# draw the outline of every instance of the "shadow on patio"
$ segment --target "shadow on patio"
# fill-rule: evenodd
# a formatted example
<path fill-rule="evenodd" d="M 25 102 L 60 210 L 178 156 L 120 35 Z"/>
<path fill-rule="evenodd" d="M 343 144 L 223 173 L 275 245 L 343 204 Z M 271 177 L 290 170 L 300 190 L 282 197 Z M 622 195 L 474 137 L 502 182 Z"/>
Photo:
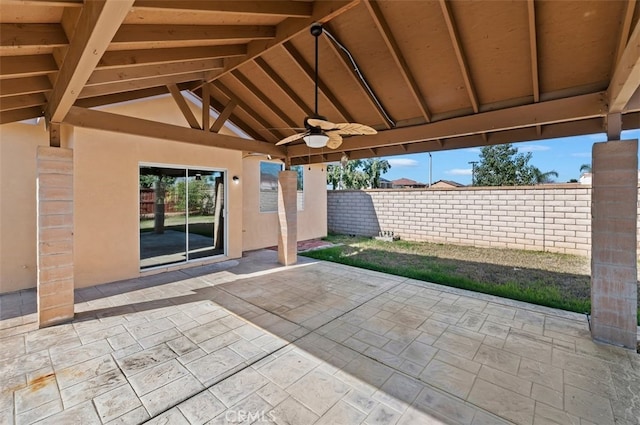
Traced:
<path fill-rule="evenodd" d="M 335 264 L 302 259 L 297 267 L 278 267 L 273 251 L 256 251 L 239 260 L 76 290 L 76 321 L 43 330 L 5 326 L 0 330 L 2 390 L 0 422 L 32 423 L 41 420 L 54 423 L 77 420 L 87 423 L 131 423 L 168 421 L 172 423 L 251 423 L 332 424 L 503 423 L 531 424 L 534 420 L 561 423 L 634 423 L 640 415 L 636 394 L 640 391 L 640 356 L 630 351 L 596 344 L 590 340 L 585 316 Z"/>

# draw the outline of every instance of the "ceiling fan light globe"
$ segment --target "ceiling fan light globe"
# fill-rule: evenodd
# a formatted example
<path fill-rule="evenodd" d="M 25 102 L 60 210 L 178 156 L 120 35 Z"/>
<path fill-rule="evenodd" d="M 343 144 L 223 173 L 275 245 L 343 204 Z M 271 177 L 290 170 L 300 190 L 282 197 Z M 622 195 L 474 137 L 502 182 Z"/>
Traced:
<path fill-rule="evenodd" d="M 321 148 L 325 147 L 329 139 L 328 135 L 322 134 L 310 134 L 303 137 L 303 139 L 307 146 L 311 148 Z"/>

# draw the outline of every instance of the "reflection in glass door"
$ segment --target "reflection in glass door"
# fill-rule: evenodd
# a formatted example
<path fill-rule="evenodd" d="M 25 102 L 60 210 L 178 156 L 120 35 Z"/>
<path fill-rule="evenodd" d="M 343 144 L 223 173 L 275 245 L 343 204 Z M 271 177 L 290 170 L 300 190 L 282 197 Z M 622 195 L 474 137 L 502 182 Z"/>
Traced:
<path fill-rule="evenodd" d="M 201 170 L 156 166 L 140 166 L 140 265 L 141 269 L 184 262 L 194 259 L 204 258 L 224 254 L 225 250 L 224 217 L 224 202 L 225 196 L 224 171 Z"/>

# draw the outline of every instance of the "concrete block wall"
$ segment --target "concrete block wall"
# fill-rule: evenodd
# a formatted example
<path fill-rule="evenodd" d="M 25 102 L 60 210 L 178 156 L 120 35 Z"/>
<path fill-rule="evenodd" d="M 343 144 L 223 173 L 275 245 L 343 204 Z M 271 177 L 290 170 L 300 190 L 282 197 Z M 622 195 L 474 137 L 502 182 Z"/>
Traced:
<path fill-rule="evenodd" d="M 382 231 L 392 231 L 402 239 L 479 246 L 546 251 L 590 256 L 591 242 L 591 186 L 567 184 L 548 186 L 478 188 L 339 191 L 328 191 L 328 230 L 335 233 L 373 236 Z"/>

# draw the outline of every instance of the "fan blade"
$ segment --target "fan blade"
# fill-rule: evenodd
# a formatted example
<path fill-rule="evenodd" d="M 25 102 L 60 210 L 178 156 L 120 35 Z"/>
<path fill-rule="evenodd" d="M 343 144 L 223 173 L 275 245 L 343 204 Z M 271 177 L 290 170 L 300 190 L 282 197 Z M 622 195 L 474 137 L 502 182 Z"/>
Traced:
<path fill-rule="evenodd" d="M 328 131 L 324 133 L 329 137 L 329 138 L 327 142 L 327 148 L 332 149 L 336 149 L 342 145 L 343 139 L 341 135 L 336 131 Z"/>
<path fill-rule="evenodd" d="M 339 123 L 335 125 L 335 129 L 342 135 L 370 135 L 377 134 L 376 130 L 368 126 L 362 124 L 356 123 Z"/>
<path fill-rule="evenodd" d="M 277 146 L 289 143 L 298 140 L 302 138 L 309 133 L 306 132 L 305 133 L 301 133 L 290 136 L 287 137 L 283 139 L 276 143 L 276 147 Z"/>
<path fill-rule="evenodd" d="M 319 128 L 323 130 L 332 130 L 336 128 L 334 123 L 325 120 L 312 118 L 307 119 L 308 124 L 313 127 Z"/>

